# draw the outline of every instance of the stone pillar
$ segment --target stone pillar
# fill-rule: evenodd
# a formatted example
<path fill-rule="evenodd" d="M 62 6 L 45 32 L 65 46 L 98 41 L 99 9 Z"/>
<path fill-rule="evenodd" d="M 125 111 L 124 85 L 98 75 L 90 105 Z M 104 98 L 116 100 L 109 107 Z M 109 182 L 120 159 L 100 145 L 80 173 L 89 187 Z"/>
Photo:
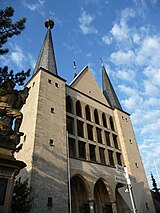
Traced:
<path fill-rule="evenodd" d="M 117 213 L 117 210 L 116 203 L 112 203 L 112 209 L 113 213 Z"/>
<path fill-rule="evenodd" d="M 3 148 L 0 148 L 0 212 L 3 213 L 10 213 L 11 211 L 11 206 L 13 190 L 14 182 L 16 175 L 18 175 L 19 171 L 27 165 L 22 161 L 19 161 L 15 159 L 12 155 L 11 151 Z"/>
<path fill-rule="evenodd" d="M 90 213 L 94 213 L 94 201 L 93 200 L 89 200 L 89 205 Z"/>

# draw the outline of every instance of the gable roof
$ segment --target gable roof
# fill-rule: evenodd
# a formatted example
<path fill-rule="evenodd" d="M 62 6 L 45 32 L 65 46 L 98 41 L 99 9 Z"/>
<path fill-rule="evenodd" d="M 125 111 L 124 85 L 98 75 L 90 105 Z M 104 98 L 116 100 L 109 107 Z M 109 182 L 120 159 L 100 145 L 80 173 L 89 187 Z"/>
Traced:
<path fill-rule="evenodd" d="M 79 91 L 101 102 L 102 102 L 108 106 L 110 106 L 109 105 L 106 99 L 100 89 L 93 75 L 89 69 L 88 66 L 85 66 L 82 70 L 73 80 L 70 84 L 71 87 L 74 88 Z"/>

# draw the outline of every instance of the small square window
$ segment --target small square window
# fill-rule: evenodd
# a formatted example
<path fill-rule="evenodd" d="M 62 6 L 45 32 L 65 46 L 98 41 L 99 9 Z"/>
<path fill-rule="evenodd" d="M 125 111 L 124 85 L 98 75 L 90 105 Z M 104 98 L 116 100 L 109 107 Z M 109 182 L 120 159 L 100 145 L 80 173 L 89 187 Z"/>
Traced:
<path fill-rule="evenodd" d="M 52 139 L 50 139 L 50 146 L 54 146 L 54 140 Z"/>
<path fill-rule="evenodd" d="M 35 85 L 35 82 L 33 82 L 32 87 L 36 86 Z"/>
<path fill-rule="evenodd" d="M 51 113 L 55 113 L 55 109 L 51 107 Z"/>
<path fill-rule="evenodd" d="M 24 135 L 24 139 L 23 142 L 27 141 L 26 140 L 26 135 Z"/>
<path fill-rule="evenodd" d="M 140 168 L 139 167 L 138 163 L 135 163 L 136 168 Z"/>
<path fill-rule="evenodd" d="M 55 83 L 55 85 L 58 89 L 59 88 L 59 84 L 57 83 Z"/>
<path fill-rule="evenodd" d="M 48 197 L 48 201 L 47 205 L 48 207 L 52 207 L 52 197 Z"/>
<path fill-rule="evenodd" d="M 52 84 L 52 83 L 51 79 L 48 79 L 48 83 L 51 84 Z"/>

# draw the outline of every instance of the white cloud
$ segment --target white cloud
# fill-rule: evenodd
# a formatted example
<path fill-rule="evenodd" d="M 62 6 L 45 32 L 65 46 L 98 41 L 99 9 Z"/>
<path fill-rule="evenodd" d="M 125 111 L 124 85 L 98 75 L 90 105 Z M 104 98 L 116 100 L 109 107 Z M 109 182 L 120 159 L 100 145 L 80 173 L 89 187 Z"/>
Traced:
<path fill-rule="evenodd" d="M 130 96 L 129 98 L 122 101 L 122 102 L 127 109 L 131 112 L 132 111 L 134 111 L 138 104 L 139 105 L 143 105 L 143 98 L 137 94 L 137 95 Z"/>
<path fill-rule="evenodd" d="M 118 70 L 116 73 L 117 78 L 122 79 L 120 80 L 126 81 L 132 83 L 134 82 L 136 75 L 134 71 L 135 70 Z"/>
<path fill-rule="evenodd" d="M 19 46 L 15 45 L 15 51 L 11 52 L 11 60 L 19 67 L 23 67 L 23 64 L 22 66 L 24 59 L 25 61 L 25 57 L 23 53 L 21 48 Z"/>
<path fill-rule="evenodd" d="M 143 72 L 143 73 L 149 80 L 151 82 L 155 85 L 160 86 L 160 66 L 159 68 L 151 67 L 153 66 L 149 66 L 145 68 Z"/>
<path fill-rule="evenodd" d="M 120 50 L 116 52 L 113 52 L 110 57 L 112 62 L 116 64 L 117 65 L 123 65 L 127 66 L 125 65 L 130 65 L 134 63 L 135 61 L 135 54 L 132 50 L 126 51 Z"/>
<path fill-rule="evenodd" d="M 34 69 L 36 61 L 30 53 L 25 53 L 21 47 L 15 44 L 12 44 L 11 47 L 9 54 L 1 56 L 0 55 L 1 62 L 2 60 L 2 65 L 5 66 L 7 65 L 10 69 L 11 66 L 11 68 L 16 66 L 17 68 L 17 70 L 22 69 L 28 69 L 30 68 Z"/>
<path fill-rule="evenodd" d="M 145 166 L 146 171 L 150 172 L 154 172 L 155 175 L 156 173 L 155 168 L 155 164 L 157 168 L 160 168 L 160 160 L 159 156 L 160 150 L 159 142 L 159 138 L 156 134 L 156 136 L 152 136 L 144 139 L 142 143 L 139 146 L 141 154 L 142 152 L 142 156 L 143 162 L 145 162 L 144 166 Z M 157 177 L 156 179 L 158 180 Z"/>
<path fill-rule="evenodd" d="M 151 96 L 155 97 L 153 96 L 158 96 L 159 94 L 159 90 L 157 86 L 153 84 L 150 80 L 143 80 L 144 92 L 145 95 Z"/>
<path fill-rule="evenodd" d="M 106 35 L 102 37 L 102 41 L 106 44 L 110 45 L 112 42 L 113 38 L 108 36 L 109 35 Z"/>
<path fill-rule="evenodd" d="M 91 24 L 95 18 L 95 17 L 91 15 L 86 13 L 87 12 L 83 10 L 81 16 L 79 18 L 79 24 L 80 22 L 79 26 L 83 34 L 96 34 L 98 32 L 97 29 L 92 26 L 91 25 Z"/>
<path fill-rule="evenodd" d="M 45 0 L 39 0 L 34 3 L 30 3 L 26 0 L 23 0 L 22 2 L 25 7 L 29 9 L 29 10 L 33 12 L 33 11 L 37 11 L 43 16 L 45 14 L 44 10 L 44 6 Z"/>
<path fill-rule="evenodd" d="M 141 134 L 145 134 L 149 132 L 151 132 L 153 134 L 159 134 L 160 128 L 160 118 L 159 120 L 157 116 L 157 120 L 153 122 L 154 123 L 149 122 L 145 125 L 143 127 L 141 130 Z"/>
<path fill-rule="evenodd" d="M 137 94 L 137 90 L 128 86 L 122 85 L 118 85 L 118 88 L 126 95 L 132 96 Z"/>
<path fill-rule="evenodd" d="M 160 38 L 156 36 L 148 36 L 143 39 L 143 40 L 137 51 L 137 57 L 136 62 L 141 65 L 146 65 L 159 66 L 160 56 Z"/>

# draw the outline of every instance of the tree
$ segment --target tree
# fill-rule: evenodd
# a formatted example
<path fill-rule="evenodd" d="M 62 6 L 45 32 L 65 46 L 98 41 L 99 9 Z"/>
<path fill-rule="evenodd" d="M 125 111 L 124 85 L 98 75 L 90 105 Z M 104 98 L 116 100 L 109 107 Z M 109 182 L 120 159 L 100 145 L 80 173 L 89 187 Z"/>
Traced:
<path fill-rule="evenodd" d="M 13 70 L 9 71 L 8 72 L 8 68 L 6 65 L 5 67 L 1 68 L 3 67 L 0 67 L 0 89 L 3 88 L 1 89 L 6 89 L 7 82 L 10 81 L 14 82 L 15 85 L 21 86 L 23 85 L 25 80 L 26 80 L 26 78 L 30 76 L 30 68 L 29 70 L 25 72 L 22 69 L 22 71 L 15 74 L 14 74 Z"/>
<path fill-rule="evenodd" d="M 11 17 L 12 17 L 14 13 L 14 9 L 12 7 L 8 7 L 4 10 L 0 10 L 0 55 L 2 55 L 7 53 L 10 51 L 7 48 L 3 49 L 2 48 L 3 45 L 7 42 L 8 38 L 10 38 L 15 35 L 19 35 L 21 32 L 25 27 L 26 18 L 24 17 L 23 17 L 19 20 L 17 22 L 13 23 Z"/>
<path fill-rule="evenodd" d="M 152 190 L 154 193 L 155 194 L 155 198 L 160 201 L 160 188 L 157 188 L 157 184 L 155 179 L 152 173 L 151 174 L 151 178 L 153 187 Z"/>
<path fill-rule="evenodd" d="M 14 14 L 14 10 L 12 7 L 8 7 L 4 10 L 0 10 L 0 55 L 6 54 L 9 52 L 8 48 L 3 48 L 3 46 L 8 40 L 8 38 L 10 38 L 15 35 L 19 35 L 21 32 L 25 27 L 26 18 L 24 17 L 23 17 L 19 20 L 13 24 L 12 17 Z M 29 78 L 30 73 L 30 69 L 25 72 L 23 71 L 14 74 L 13 70 L 9 71 L 7 66 L 4 67 L 0 67 L 0 88 L 5 89 L 6 82 L 9 80 L 13 81 L 14 83 L 20 86 L 24 85 L 24 81 L 25 81 L 28 76 Z"/>
<path fill-rule="evenodd" d="M 14 189 L 13 189 L 12 206 L 12 213 L 28 213 L 30 212 L 32 203 L 33 197 L 31 197 L 32 188 L 28 184 L 28 179 L 23 182 L 21 182 L 21 178 L 19 178 L 19 179 L 15 181 Z"/>

